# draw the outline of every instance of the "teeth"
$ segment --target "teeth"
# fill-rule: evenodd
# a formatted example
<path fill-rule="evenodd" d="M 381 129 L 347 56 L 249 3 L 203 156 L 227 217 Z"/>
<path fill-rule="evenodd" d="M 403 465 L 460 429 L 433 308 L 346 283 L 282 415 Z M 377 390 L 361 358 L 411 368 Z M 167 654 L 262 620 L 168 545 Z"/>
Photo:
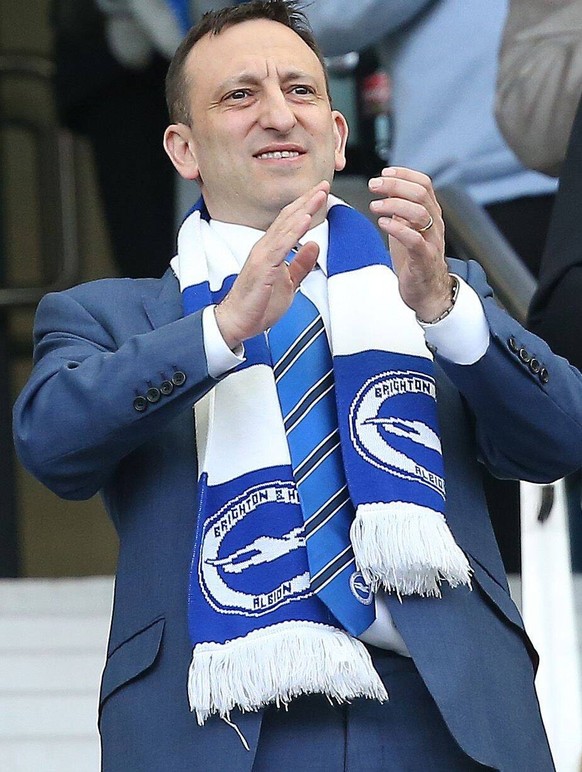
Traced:
<path fill-rule="evenodd" d="M 260 159 L 271 159 L 290 158 L 299 157 L 299 151 L 275 151 L 271 152 L 263 153 L 257 156 Z"/>

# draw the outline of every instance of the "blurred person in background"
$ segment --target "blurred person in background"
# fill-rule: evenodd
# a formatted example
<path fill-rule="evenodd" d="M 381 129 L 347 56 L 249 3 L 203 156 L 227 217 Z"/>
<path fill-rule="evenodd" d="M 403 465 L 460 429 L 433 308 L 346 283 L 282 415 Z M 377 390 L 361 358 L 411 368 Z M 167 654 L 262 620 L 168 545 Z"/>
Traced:
<path fill-rule="evenodd" d="M 582 4 L 577 0 L 511 0 L 500 52 L 496 100 L 496 116 L 506 141 L 526 166 L 553 176 L 559 176 L 576 112 L 582 93 Z"/>
<path fill-rule="evenodd" d="M 128 45 L 112 49 L 110 40 L 122 41 L 121 30 L 112 36 L 108 16 L 96 0 L 53 0 L 51 17 L 54 33 L 55 91 L 58 113 L 62 124 L 87 139 L 90 146 L 114 262 L 121 276 L 137 277 L 161 275 L 175 244 L 175 176 L 169 167 L 160 140 L 167 122 L 167 113 L 164 98 L 164 80 L 168 62 L 165 53 L 150 44 L 145 32 L 127 36 Z M 132 28 L 129 17 L 118 17 L 124 21 L 126 31 Z"/>
<path fill-rule="evenodd" d="M 374 45 L 380 60 L 390 76 L 392 89 L 391 108 L 393 136 L 389 163 L 422 169 L 431 176 L 436 189 L 451 184 L 460 185 L 481 205 L 532 273 L 537 276 L 557 182 L 543 174 L 525 168 L 505 141 L 496 124 L 494 106 L 498 51 L 507 11 L 507 0 L 361 0 L 315 0 L 307 9 L 307 14 L 325 54 L 333 55 Z M 520 570 L 519 491 L 516 483 L 496 479 L 486 474 L 486 491 L 507 571 L 516 572 Z"/>
<path fill-rule="evenodd" d="M 578 368 L 582 368 L 582 338 L 579 333 L 582 321 L 582 229 L 580 214 L 582 206 L 582 4 L 576 0 L 511 0 L 500 52 L 496 100 L 496 116 L 506 140 L 526 166 L 561 178 L 538 276 L 538 288 L 530 306 L 529 327 Z M 580 505 L 582 478 L 579 472 L 566 479 L 569 503 L 572 564 L 575 571 L 582 572 L 582 514 Z"/>
<path fill-rule="evenodd" d="M 161 275 L 166 269 L 168 256 L 174 254 L 176 220 L 197 196 L 194 192 L 183 204 L 182 188 L 166 157 L 160 140 L 167 125 L 167 113 L 164 95 L 164 81 L 169 62 L 187 29 L 200 15 L 219 3 L 208 0 L 89 0 L 51 0 L 51 20 L 54 36 L 55 77 L 54 84 L 58 114 L 62 124 L 87 139 L 91 149 L 114 262 L 121 275 L 135 278 Z"/>
<path fill-rule="evenodd" d="M 581 100 L 573 125 L 567 150 L 561 164 L 560 183 L 540 271 L 538 288 L 530 306 L 529 315 L 529 327 L 552 346 L 555 351 L 569 360 L 572 365 L 582 370 L 582 220 L 580 214 L 582 210 L 582 104 Z M 573 571 L 582 572 L 582 513 L 581 508 L 582 474 L 577 472 L 566 480 L 569 497 L 570 532 Z"/>
<path fill-rule="evenodd" d="M 520 257 L 535 275 L 538 268 L 556 187 L 554 180 L 524 167 L 504 140 L 496 124 L 494 106 L 498 51 L 507 10 L 506 0 L 385 0 L 315 0 L 306 10 L 325 55 L 335 55 L 373 45 L 391 80 L 393 132 L 390 160 L 393 164 L 423 169 L 432 178 L 435 189 L 450 184 L 459 184 L 486 210 Z"/>

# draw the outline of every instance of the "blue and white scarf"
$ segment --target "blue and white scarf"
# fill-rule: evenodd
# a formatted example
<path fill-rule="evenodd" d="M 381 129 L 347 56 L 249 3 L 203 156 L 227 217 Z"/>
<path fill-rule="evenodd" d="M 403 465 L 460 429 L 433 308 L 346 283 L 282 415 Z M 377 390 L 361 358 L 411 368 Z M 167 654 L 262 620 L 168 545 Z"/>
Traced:
<path fill-rule="evenodd" d="M 189 592 L 189 627 L 194 649 L 188 683 L 190 703 L 200 725 L 215 712 L 226 719 L 234 706 L 247 711 L 272 703 L 283 704 L 299 694 L 318 692 L 342 702 L 360 696 L 384 700 L 388 697 L 364 645 L 341 628 L 322 601 L 311 590 L 301 512 L 265 334 L 245 342 L 245 360 L 195 404 L 197 447 L 200 471 L 197 522 Z M 328 288 L 332 349 L 342 452 L 350 496 L 357 510 L 350 534 L 358 568 L 374 591 L 380 587 L 398 594 L 440 595 L 439 582 L 470 584 L 470 568 L 444 520 L 445 486 L 436 409 L 436 393 L 432 359 L 413 313 L 401 300 L 389 256 L 376 229 L 361 215 L 330 195 L 329 221 Z M 182 291 L 185 315 L 222 301 L 240 270 L 228 247 L 211 228 L 202 203 L 184 221 L 178 237 L 178 255 L 171 261 Z"/>

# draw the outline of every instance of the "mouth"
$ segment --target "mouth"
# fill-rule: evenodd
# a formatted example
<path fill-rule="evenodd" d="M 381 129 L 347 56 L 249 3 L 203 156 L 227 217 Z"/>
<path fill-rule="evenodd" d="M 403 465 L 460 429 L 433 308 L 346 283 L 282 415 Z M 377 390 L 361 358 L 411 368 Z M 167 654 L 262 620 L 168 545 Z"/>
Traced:
<path fill-rule="evenodd" d="M 293 147 L 267 147 L 256 153 L 254 157 L 259 160 L 278 160 L 295 159 L 306 153 L 303 149 L 296 146 Z"/>

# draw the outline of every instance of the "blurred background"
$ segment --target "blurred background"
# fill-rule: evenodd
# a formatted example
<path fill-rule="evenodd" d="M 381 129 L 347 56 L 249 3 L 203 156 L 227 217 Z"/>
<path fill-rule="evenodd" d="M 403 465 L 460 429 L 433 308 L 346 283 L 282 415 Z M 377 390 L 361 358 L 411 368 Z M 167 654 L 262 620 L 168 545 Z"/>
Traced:
<path fill-rule="evenodd" d="M 9 425 L 9 407 L 28 376 L 31 366 L 31 333 L 34 308 L 41 289 L 54 283 L 63 271 L 63 251 L 67 260 L 65 280 L 82 281 L 116 273 L 97 184 L 93 157 L 88 144 L 81 134 L 64 136 L 59 130 L 53 79 L 55 73 L 53 29 L 50 24 L 50 0 L 0 0 L 0 244 L 0 323 L 2 420 L 0 428 L 0 571 L 3 576 L 56 577 L 114 573 L 117 540 L 98 499 L 77 503 L 62 501 L 45 489 L 13 461 Z M 141 184 L 137 175 L 134 184 Z"/>

